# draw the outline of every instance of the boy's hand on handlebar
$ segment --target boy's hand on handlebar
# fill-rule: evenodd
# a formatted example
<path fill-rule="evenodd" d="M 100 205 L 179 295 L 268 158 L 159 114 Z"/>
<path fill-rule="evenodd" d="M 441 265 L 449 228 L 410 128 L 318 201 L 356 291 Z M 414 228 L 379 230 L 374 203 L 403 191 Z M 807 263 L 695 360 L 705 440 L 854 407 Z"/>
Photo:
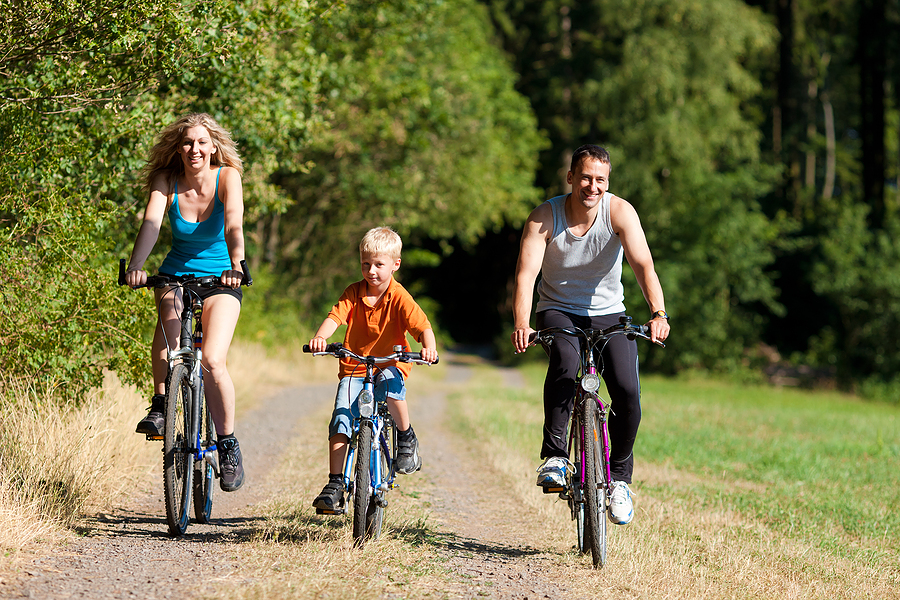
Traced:
<path fill-rule="evenodd" d="M 420 352 L 420 355 L 423 360 L 429 363 L 433 363 L 437 361 L 438 357 L 438 353 L 436 349 L 426 348 L 423 347 Z"/>
<path fill-rule="evenodd" d="M 533 345 L 533 341 L 535 330 L 530 327 L 516 328 L 511 336 L 511 340 L 516 350 L 516 353 L 523 353 L 529 346 Z"/>
<path fill-rule="evenodd" d="M 129 270 L 125 272 L 125 283 L 129 286 L 133 288 L 137 286 L 141 286 L 146 284 L 148 276 L 146 272 L 142 270 L 134 269 L 136 270 Z"/>
<path fill-rule="evenodd" d="M 243 279 L 243 273 L 239 270 L 230 269 L 232 270 L 224 270 L 221 276 L 221 281 L 223 285 L 236 289 L 240 286 Z"/>
<path fill-rule="evenodd" d="M 308 344 L 310 351 L 314 353 L 320 352 L 324 352 L 327 345 L 327 340 L 319 335 L 315 337 L 311 338 Z"/>

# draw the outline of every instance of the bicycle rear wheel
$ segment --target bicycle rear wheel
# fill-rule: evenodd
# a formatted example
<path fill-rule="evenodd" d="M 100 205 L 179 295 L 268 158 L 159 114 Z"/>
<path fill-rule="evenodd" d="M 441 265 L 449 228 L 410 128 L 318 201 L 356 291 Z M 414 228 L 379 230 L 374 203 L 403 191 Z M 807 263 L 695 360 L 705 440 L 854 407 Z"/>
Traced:
<path fill-rule="evenodd" d="M 373 435 L 372 423 L 368 421 L 361 421 L 357 441 L 355 472 L 355 479 L 353 495 L 353 535 L 356 545 L 361 547 L 368 536 L 367 524 L 370 508 L 370 504 L 374 504 L 371 482 L 370 470 L 372 453 Z"/>
<path fill-rule="evenodd" d="M 607 515 L 608 501 L 606 480 L 605 453 L 603 449 L 603 432 L 597 403 L 592 397 L 586 397 L 581 407 L 581 417 L 585 425 L 584 440 L 585 470 L 585 514 L 586 536 L 592 555 L 594 567 L 602 567 L 606 561 L 607 541 Z"/>
<path fill-rule="evenodd" d="M 205 459 L 194 462 L 193 479 L 193 499 L 195 519 L 200 523 L 208 523 L 211 515 L 215 473 L 213 466 Z M 210 413 L 206 404 L 203 387 L 201 383 L 201 396 L 199 404 L 200 416 L 200 444 L 202 449 L 207 450 L 216 443 L 216 434 Z"/>
<path fill-rule="evenodd" d="M 166 513 L 169 531 L 174 536 L 182 535 L 188 526 L 191 489 L 189 478 L 192 472 L 193 455 L 190 451 L 190 415 L 192 395 L 189 369 L 179 362 L 170 373 L 166 407 L 166 416 L 164 438 L 164 485 L 166 504 Z"/>

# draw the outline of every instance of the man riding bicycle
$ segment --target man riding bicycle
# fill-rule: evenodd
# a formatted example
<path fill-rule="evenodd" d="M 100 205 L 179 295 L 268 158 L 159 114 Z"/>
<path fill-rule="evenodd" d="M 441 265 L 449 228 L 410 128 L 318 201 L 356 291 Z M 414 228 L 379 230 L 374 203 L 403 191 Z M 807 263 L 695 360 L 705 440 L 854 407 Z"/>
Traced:
<path fill-rule="evenodd" d="M 625 314 L 624 293 L 621 278 L 623 253 L 634 273 L 653 316 L 649 322 L 651 342 L 663 342 L 670 333 L 663 293 L 638 215 L 630 203 L 608 192 L 611 165 L 608 151 L 596 145 L 583 145 L 574 152 L 567 178 L 573 192 L 552 198 L 533 210 L 524 227 L 516 271 L 513 313 L 515 329 L 511 337 L 517 352 L 525 352 L 534 331 L 530 325 L 533 289 L 540 272 L 536 324 L 539 329 L 551 327 L 607 328 Z M 637 348 L 636 341 L 617 335 L 603 349 L 604 378 L 613 408 L 608 425 L 611 443 L 610 467 L 614 482 L 609 514 L 613 524 L 630 524 L 634 514 L 631 490 L 634 444 L 641 417 Z M 566 432 L 573 406 L 576 374 L 580 363 L 578 341 L 563 335 L 547 349 L 550 359 L 544 386 L 544 427 L 537 486 L 564 487 L 569 463 Z"/>

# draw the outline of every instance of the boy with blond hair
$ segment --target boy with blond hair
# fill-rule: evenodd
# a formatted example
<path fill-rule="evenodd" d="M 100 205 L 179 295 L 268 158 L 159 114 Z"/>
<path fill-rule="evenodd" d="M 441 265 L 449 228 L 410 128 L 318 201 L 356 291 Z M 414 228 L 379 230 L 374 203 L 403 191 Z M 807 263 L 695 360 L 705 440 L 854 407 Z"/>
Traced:
<path fill-rule="evenodd" d="M 309 342 L 310 352 L 323 352 L 329 338 L 340 325 L 348 324 L 343 345 L 359 355 L 384 356 L 393 353 L 395 344 L 407 348 L 407 332 L 422 345 L 421 354 L 423 360 L 432 363 L 438 358 L 434 333 L 428 318 L 406 289 L 393 279 L 393 273 L 400 268 L 402 244 L 400 236 L 389 227 L 375 227 L 366 233 L 359 246 L 363 279 L 348 286 Z M 359 414 L 355 399 L 362 388 L 364 371 L 348 359 L 341 359 L 338 376 L 340 380 L 329 430 L 329 481 L 314 501 L 313 506 L 322 510 L 333 511 L 343 507 L 342 471 L 347 447 L 352 431 L 352 419 Z M 418 442 L 411 426 L 405 399 L 406 390 L 404 382 L 412 367 L 406 363 L 395 363 L 380 370 L 375 381 L 375 397 L 387 398 L 387 404 L 397 429 L 397 455 L 394 469 L 401 474 L 409 474 L 419 470 L 422 464 L 418 451 Z"/>

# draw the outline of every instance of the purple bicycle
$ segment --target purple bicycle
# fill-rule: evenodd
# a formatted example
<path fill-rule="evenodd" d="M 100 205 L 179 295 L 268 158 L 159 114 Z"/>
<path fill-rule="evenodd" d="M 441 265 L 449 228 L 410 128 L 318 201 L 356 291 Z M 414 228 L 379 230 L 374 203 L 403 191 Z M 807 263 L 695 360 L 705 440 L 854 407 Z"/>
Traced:
<path fill-rule="evenodd" d="M 629 339 L 642 338 L 650 340 L 648 325 L 633 325 L 631 316 L 621 316 L 618 324 L 602 330 L 552 327 L 534 333 L 533 341 L 549 347 L 559 335 L 577 338 L 580 342 L 580 366 L 576 381 L 576 389 L 569 438 L 569 456 L 574 458 L 573 469 L 567 469 L 567 487 L 544 487 L 544 493 L 556 493 L 568 502 L 577 530 L 579 551 L 586 554 L 591 551 L 594 567 L 600 568 L 606 563 L 607 545 L 607 518 L 612 490 L 612 482 L 609 463 L 610 445 L 607 424 L 612 402 L 600 397 L 598 393 L 603 372 L 601 351 L 606 342 L 615 335 L 626 335 Z M 601 356 L 599 371 L 596 358 Z"/>

